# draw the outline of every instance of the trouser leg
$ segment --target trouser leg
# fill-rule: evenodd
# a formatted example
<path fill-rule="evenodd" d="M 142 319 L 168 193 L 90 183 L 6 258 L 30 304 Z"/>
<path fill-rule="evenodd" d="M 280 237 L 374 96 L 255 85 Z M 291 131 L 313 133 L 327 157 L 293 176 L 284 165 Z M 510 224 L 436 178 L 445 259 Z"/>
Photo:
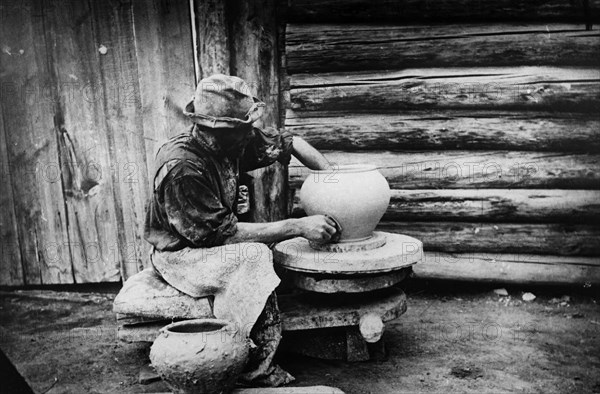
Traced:
<path fill-rule="evenodd" d="M 273 291 L 267 300 L 265 307 L 251 331 L 250 337 L 256 346 L 250 350 L 249 361 L 245 371 L 240 379 L 243 383 L 255 386 L 278 386 L 292 382 L 294 379 L 290 374 L 277 365 L 273 361 L 275 354 L 282 337 L 282 327 L 276 294 Z"/>

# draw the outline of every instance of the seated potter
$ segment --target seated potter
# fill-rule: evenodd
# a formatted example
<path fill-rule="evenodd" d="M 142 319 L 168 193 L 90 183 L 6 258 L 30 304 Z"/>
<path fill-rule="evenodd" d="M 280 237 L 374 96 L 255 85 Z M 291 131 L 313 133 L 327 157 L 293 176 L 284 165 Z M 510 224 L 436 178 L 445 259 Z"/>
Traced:
<path fill-rule="evenodd" d="M 252 125 L 261 115 L 265 104 L 249 94 L 250 89 L 239 77 L 214 75 L 199 82 L 194 99 L 186 106 L 184 113 L 193 123 L 188 132 L 173 137 L 160 148 L 156 157 L 152 196 L 148 206 L 144 236 L 153 247 L 151 258 L 154 269 L 170 285 L 193 297 L 214 296 L 213 314 L 217 317 L 235 322 L 248 334 L 255 344 L 242 380 L 251 385 L 278 386 L 292 381 L 293 377 L 272 362 L 281 338 L 281 324 L 274 290 L 280 280 L 274 273 L 271 251 L 265 244 L 300 236 L 316 242 L 327 242 L 336 233 L 335 222 L 325 216 L 317 215 L 268 223 L 238 223 L 239 172 L 267 166 L 277 161 L 287 164 L 292 154 L 306 166 L 316 170 L 330 168 L 328 161 L 304 140 L 274 129 L 261 129 Z"/>

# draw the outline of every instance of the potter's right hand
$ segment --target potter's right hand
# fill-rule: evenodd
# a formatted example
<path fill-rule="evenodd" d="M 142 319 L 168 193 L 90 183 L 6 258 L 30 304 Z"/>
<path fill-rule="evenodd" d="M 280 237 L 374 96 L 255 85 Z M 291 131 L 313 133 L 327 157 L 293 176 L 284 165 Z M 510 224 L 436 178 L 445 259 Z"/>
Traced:
<path fill-rule="evenodd" d="M 313 215 L 298 219 L 298 221 L 301 236 L 311 241 L 319 243 L 327 243 L 337 231 L 335 221 L 324 215 Z"/>

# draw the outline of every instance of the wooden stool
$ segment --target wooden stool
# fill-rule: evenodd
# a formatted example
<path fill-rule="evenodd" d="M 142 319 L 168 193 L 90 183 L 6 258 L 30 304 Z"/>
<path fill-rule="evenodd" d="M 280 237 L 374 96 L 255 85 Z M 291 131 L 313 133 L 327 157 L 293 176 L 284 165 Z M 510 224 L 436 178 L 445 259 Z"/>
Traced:
<path fill-rule="evenodd" d="M 129 342 L 153 342 L 158 335 L 160 328 L 175 321 L 200 318 L 214 318 L 210 298 L 194 298 L 175 289 L 158 276 L 152 268 L 148 268 L 129 278 L 114 300 L 113 309 L 117 317 L 118 339 Z"/>

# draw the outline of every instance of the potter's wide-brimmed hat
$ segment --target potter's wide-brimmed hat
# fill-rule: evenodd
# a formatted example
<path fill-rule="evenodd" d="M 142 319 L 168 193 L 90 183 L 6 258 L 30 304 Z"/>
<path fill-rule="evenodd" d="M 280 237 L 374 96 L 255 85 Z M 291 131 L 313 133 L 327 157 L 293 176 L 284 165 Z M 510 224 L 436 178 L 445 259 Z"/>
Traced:
<path fill-rule="evenodd" d="M 210 128 L 235 128 L 246 125 L 250 125 L 260 117 L 266 104 L 252 95 L 250 88 L 246 82 L 238 77 L 220 74 L 216 74 L 201 80 L 198 84 L 194 96 L 182 112 L 195 123 Z"/>

